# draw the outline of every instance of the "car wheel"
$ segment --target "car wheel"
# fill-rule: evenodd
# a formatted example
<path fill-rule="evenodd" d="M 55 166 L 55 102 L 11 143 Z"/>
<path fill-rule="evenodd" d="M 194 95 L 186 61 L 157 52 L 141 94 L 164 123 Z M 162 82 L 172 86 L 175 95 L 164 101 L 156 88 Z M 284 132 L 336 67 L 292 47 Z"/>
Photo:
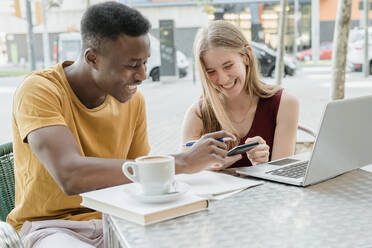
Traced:
<path fill-rule="evenodd" d="M 185 68 L 179 68 L 179 78 L 183 78 L 187 76 L 187 69 Z"/>
<path fill-rule="evenodd" d="M 311 56 L 307 55 L 304 56 L 304 61 L 310 61 L 312 59 Z"/>
<path fill-rule="evenodd" d="M 160 81 L 160 69 L 161 68 L 157 67 L 155 68 L 151 71 L 150 76 L 154 82 L 156 81 Z"/>
<path fill-rule="evenodd" d="M 289 75 L 287 67 L 285 65 L 284 70 L 283 77 L 287 77 L 285 76 Z"/>
<path fill-rule="evenodd" d="M 272 68 L 271 68 L 268 74 L 268 77 L 274 78 L 275 76 L 275 66 Z M 287 70 L 285 67 L 283 73 L 282 78 L 283 76 L 283 78 L 287 76 L 288 74 Z"/>
<path fill-rule="evenodd" d="M 273 66 L 268 72 L 267 76 L 273 78 L 274 78 L 275 74 L 275 66 Z"/>

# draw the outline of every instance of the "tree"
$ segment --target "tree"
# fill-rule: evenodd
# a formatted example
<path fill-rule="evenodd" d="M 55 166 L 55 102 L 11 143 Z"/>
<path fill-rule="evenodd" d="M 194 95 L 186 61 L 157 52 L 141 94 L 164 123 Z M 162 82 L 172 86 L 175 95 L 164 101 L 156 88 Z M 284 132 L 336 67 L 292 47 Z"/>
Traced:
<path fill-rule="evenodd" d="M 336 21 L 335 25 L 333 50 L 332 63 L 332 75 L 331 98 L 333 100 L 340 99 L 344 98 L 345 72 L 346 65 L 347 49 L 348 36 L 349 32 L 349 28 L 351 13 L 351 0 L 339 0 L 337 8 Z"/>
<path fill-rule="evenodd" d="M 63 3 L 63 0 L 48 0 L 47 3 L 47 8 L 45 9 L 49 9 L 55 7 L 59 8 Z"/>
<path fill-rule="evenodd" d="M 213 0 L 198 0 L 199 4 L 199 5 L 203 5 L 203 10 L 206 14 L 210 15 L 214 14 L 215 10 L 214 6 L 212 4 Z"/>
<path fill-rule="evenodd" d="M 281 85 L 284 69 L 283 59 L 284 53 L 284 42 L 285 28 L 286 16 L 287 0 L 281 0 L 280 3 L 280 10 L 281 8 L 278 30 L 278 37 L 277 50 L 275 68 L 275 74 L 276 84 Z"/>
<path fill-rule="evenodd" d="M 14 3 L 10 6 L 14 8 L 14 12 L 13 15 L 19 18 L 23 18 L 22 17 L 21 13 L 20 0 L 14 0 Z"/>

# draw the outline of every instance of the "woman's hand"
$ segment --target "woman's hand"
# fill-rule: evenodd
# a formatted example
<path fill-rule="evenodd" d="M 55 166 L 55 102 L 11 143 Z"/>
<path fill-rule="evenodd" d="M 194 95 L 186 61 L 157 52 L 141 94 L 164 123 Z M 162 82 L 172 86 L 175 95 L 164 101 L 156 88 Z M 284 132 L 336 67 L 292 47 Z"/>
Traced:
<path fill-rule="evenodd" d="M 269 160 L 270 151 L 268 150 L 270 149 L 263 138 L 259 136 L 254 136 L 256 137 L 247 138 L 245 142 L 246 144 L 252 142 L 257 142 L 260 144 L 248 152 L 247 153 L 248 159 L 251 161 L 252 165 L 255 165 L 268 162 Z"/>

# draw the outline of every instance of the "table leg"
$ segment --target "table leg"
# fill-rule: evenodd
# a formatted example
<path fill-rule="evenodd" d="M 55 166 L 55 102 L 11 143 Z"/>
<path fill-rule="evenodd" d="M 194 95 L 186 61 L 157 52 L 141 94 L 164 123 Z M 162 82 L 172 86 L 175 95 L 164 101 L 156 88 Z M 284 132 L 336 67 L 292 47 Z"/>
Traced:
<path fill-rule="evenodd" d="M 104 248 L 126 248 L 126 246 L 122 246 L 119 241 L 117 237 L 116 238 L 115 233 L 111 226 L 110 219 L 107 214 L 102 214 L 103 229 L 104 241 Z"/>

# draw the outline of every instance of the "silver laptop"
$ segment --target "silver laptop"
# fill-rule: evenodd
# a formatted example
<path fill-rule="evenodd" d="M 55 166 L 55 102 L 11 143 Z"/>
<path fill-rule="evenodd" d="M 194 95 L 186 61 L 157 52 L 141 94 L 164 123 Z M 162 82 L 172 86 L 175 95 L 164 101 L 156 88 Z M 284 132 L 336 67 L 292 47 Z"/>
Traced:
<path fill-rule="evenodd" d="M 300 186 L 306 186 L 318 183 L 352 170 L 372 163 L 372 96 L 360 97 L 329 102 L 325 108 L 317 137 L 313 149 L 312 153 L 305 153 L 255 166 L 237 168 L 236 172 L 242 174 L 264 179 Z"/>

